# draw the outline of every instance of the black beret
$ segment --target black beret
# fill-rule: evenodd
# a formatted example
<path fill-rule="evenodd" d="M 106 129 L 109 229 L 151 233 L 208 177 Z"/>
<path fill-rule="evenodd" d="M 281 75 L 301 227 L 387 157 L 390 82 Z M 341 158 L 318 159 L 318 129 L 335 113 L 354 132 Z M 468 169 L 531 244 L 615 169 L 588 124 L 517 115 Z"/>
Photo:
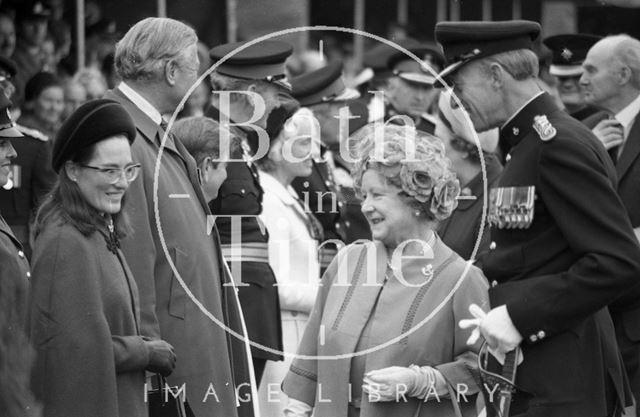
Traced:
<path fill-rule="evenodd" d="M 292 94 L 295 99 L 299 101 L 301 106 L 309 106 L 326 102 L 343 101 L 358 98 L 359 94 L 356 90 L 346 87 L 342 74 L 343 67 L 341 62 L 334 62 L 316 70 L 291 79 L 292 90 Z"/>
<path fill-rule="evenodd" d="M 285 63 L 286 59 L 293 53 L 293 48 L 290 44 L 280 41 L 264 41 L 252 45 L 232 55 L 217 67 L 216 71 L 221 74 L 236 78 L 254 80 L 263 80 L 275 83 L 289 90 L 291 86 L 286 82 Z M 214 63 L 218 61 L 236 49 L 246 44 L 246 42 L 233 43 L 225 44 L 212 48 L 209 52 L 210 57 Z"/>
<path fill-rule="evenodd" d="M 443 78 L 451 74 L 470 61 L 504 52 L 521 49 L 531 49 L 540 32 L 540 26 L 537 22 L 520 20 L 494 22 L 476 21 L 442 22 L 436 24 L 435 31 L 435 40 L 441 44 L 448 66 L 439 75 Z"/>
<path fill-rule="evenodd" d="M 544 45 L 548 47 L 552 52 L 552 64 L 549 70 L 551 75 L 560 76 L 578 76 L 582 74 L 582 64 L 590 48 L 603 38 L 599 36 L 586 34 L 564 34 L 548 37 L 543 40 Z"/>
<path fill-rule="evenodd" d="M 12 77 L 14 77 L 17 73 L 17 67 L 14 61 L 10 59 L 3 56 L 0 56 L 0 69 L 4 70 L 7 73 Z"/>
<path fill-rule="evenodd" d="M 426 68 L 402 51 L 396 50 L 388 59 L 387 66 L 393 74 L 407 81 L 423 84 L 433 85 L 436 77 Z M 422 44 L 418 46 L 407 48 L 406 49 L 430 66 L 436 73 L 442 69 L 444 65 L 444 58 L 437 45 Z"/>
<path fill-rule="evenodd" d="M 98 99 L 89 101 L 80 106 L 63 124 L 57 133 L 52 156 L 52 167 L 57 173 L 67 160 L 72 160 L 78 152 L 100 141 L 116 135 L 125 135 L 131 144 L 136 136 L 136 128 L 133 120 L 121 104 L 109 99 Z"/>
<path fill-rule="evenodd" d="M 23 137 L 24 135 L 17 130 L 11 118 L 10 112 L 10 108 L 12 104 L 5 94 L 0 93 L 0 138 L 10 138 Z"/>
<path fill-rule="evenodd" d="M 52 86 L 57 86 L 62 87 L 60 80 L 52 73 L 43 71 L 35 74 L 27 83 L 25 87 L 25 100 L 29 101 L 37 98 L 43 90 Z"/>

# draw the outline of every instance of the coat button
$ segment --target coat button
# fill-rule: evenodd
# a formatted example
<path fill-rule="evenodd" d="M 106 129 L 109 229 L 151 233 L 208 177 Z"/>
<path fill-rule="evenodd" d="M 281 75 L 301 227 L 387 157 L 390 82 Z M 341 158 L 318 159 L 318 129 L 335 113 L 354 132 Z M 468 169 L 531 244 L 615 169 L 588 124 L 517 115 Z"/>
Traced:
<path fill-rule="evenodd" d="M 327 180 L 326 182 L 325 180 L 325 184 L 327 187 L 331 187 L 331 182 Z"/>
<path fill-rule="evenodd" d="M 338 207 L 342 208 L 343 206 L 343 202 L 341 201 L 338 202 Z"/>
<path fill-rule="evenodd" d="M 32 277 L 31 276 L 31 273 L 30 272 L 26 272 L 27 279 L 28 278 Z"/>
<path fill-rule="evenodd" d="M 346 227 L 350 227 L 350 221 L 345 221 L 345 223 Z"/>
<path fill-rule="evenodd" d="M 493 280 L 491 283 L 491 287 L 496 287 L 498 284 L 497 280 Z"/>
<path fill-rule="evenodd" d="M 338 223 L 335 224 L 335 229 L 340 229 L 341 227 L 342 226 Z"/>
<path fill-rule="evenodd" d="M 545 338 L 546 337 L 546 333 L 542 330 L 540 330 L 537 334 L 538 339 L 541 340 Z"/>
<path fill-rule="evenodd" d="M 241 194 L 245 194 L 246 193 L 245 189 L 242 189 L 240 190 Z"/>
<path fill-rule="evenodd" d="M 493 240 L 490 244 L 489 249 L 491 250 L 495 250 L 497 246 L 496 242 L 494 241 Z"/>
<path fill-rule="evenodd" d="M 511 154 L 507 154 L 505 158 L 505 159 L 508 163 L 511 159 Z"/>
<path fill-rule="evenodd" d="M 23 251 L 21 250 L 18 251 L 18 255 L 20 258 L 24 258 L 24 256 L 25 256 Z"/>
<path fill-rule="evenodd" d="M 534 334 L 532 334 L 531 336 L 530 334 L 529 340 L 533 343 L 534 343 L 538 341 L 538 337 Z"/>

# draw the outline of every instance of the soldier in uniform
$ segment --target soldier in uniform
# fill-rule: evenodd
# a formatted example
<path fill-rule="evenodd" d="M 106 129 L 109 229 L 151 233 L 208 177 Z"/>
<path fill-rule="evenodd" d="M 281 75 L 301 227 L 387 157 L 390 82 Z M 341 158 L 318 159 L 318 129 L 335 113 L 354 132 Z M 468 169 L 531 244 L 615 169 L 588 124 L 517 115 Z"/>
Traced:
<path fill-rule="evenodd" d="M 476 319 L 466 325 L 476 325 L 493 353 L 500 359 L 520 346 L 524 361 L 517 367 L 516 390 L 511 403 L 511 416 L 578 417 L 618 416 L 628 390 L 611 319 L 606 307 L 623 293 L 637 287 L 640 274 L 640 250 L 624 208 L 616 192 L 615 170 L 602 146 L 590 131 L 555 105 L 550 96 L 542 91 L 537 83 L 538 59 L 531 50 L 541 28 L 538 23 L 526 21 L 501 22 L 445 22 L 437 24 L 435 33 L 450 64 L 441 74 L 460 100 L 478 132 L 501 126 L 499 138 L 508 160 L 496 188 L 491 190 L 490 220 L 492 241 L 488 253 L 480 261 L 491 286 L 489 293 L 492 310 L 485 314 L 476 310 Z M 486 410 L 493 411 L 503 394 L 497 394 Z M 489 367 L 498 366 L 498 362 L 490 361 Z"/>
<path fill-rule="evenodd" d="M 428 69 L 401 51 L 397 51 L 388 58 L 387 65 L 392 74 L 387 83 L 385 102 L 385 113 L 384 120 L 399 124 L 405 123 L 396 116 L 406 115 L 412 119 L 417 129 L 433 135 L 435 128 L 437 109 L 438 89 L 434 88 L 435 77 Z M 436 46 L 422 45 L 418 47 L 407 48 L 408 50 L 431 67 L 433 71 L 437 72 L 442 68 L 444 60 Z"/>
<path fill-rule="evenodd" d="M 17 416 L 30 416 L 39 415 L 38 409 L 33 407 L 35 402 L 28 386 L 31 361 L 33 353 L 26 338 L 26 331 L 30 269 L 24 250 L 20 242 L 14 235 L 2 216 L 0 210 L 0 331 L 3 335 L 0 344 L 0 365 L 5 371 L 10 369 L 10 375 L 3 375 L 0 385 L 0 403 L 4 415 Z M 15 129 L 8 112 L 11 103 L 4 94 L 0 94 L 0 186 L 4 186 L 9 179 L 12 160 L 17 156 L 10 139 L 22 137 L 21 133 Z"/>
<path fill-rule="evenodd" d="M 347 218 L 348 203 L 343 193 L 343 187 L 353 188 L 351 177 L 343 170 L 339 171 L 335 160 L 341 152 L 341 142 L 345 142 L 349 132 L 346 123 L 351 115 L 348 105 L 349 101 L 359 97 L 358 91 L 345 87 L 341 63 L 333 63 L 317 70 L 292 79 L 293 95 L 301 106 L 309 108 L 320 124 L 321 156 L 320 161 L 314 161 L 311 176 L 297 178 L 291 183 L 309 211 L 315 215 L 323 226 L 324 240 L 319 254 L 320 258 L 321 272 L 323 273 L 341 246 L 329 242 L 334 241 L 347 242 L 347 230 L 352 224 Z M 352 211 L 352 215 L 363 215 Z M 355 199 L 355 192 L 351 195 Z"/>
<path fill-rule="evenodd" d="M 263 189 L 260 185 L 257 168 L 250 160 L 259 145 L 255 128 L 265 129 L 268 116 L 274 108 L 295 104 L 290 95 L 290 86 L 285 77 L 285 61 L 293 52 L 291 45 L 280 41 L 266 41 L 251 46 L 235 54 L 222 63 L 210 77 L 213 88 L 212 105 L 207 112 L 207 116 L 230 128 L 234 134 L 242 140 L 243 147 L 231 151 L 231 161 L 227 165 L 227 178 L 222 184 L 217 198 L 208 203 L 213 214 L 219 216 L 216 220 L 219 230 L 224 255 L 239 286 L 239 296 L 250 340 L 255 343 L 277 351 L 282 351 L 281 315 L 275 276 L 269 264 L 268 251 L 268 232 L 257 216 L 262 212 Z M 267 360 L 282 360 L 282 355 L 252 345 L 253 362 L 257 381 L 261 379 Z M 217 46 L 210 51 L 210 56 L 214 63 L 242 45 L 242 42 Z M 259 95 L 264 103 L 264 111 L 251 122 L 254 111 L 258 112 L 255 96 L 249 96 L 250 92 Z M 239 229 L 235 229 L 235 222 L 239 222 Z M 236 93 L 225 95 L 228 90 Z M 241 245 L 238 252 L 234 245 Z M 240 220 L 231 216 L 243 216 Z M 246 95 L 236 92 L 247 91 Z"/>
<path fill-rule="evenodd" d="M 15 124 L 15 128 L 21 133 L 21 137 L 9 139 L 18 155 L 12 161 L 11 167 L 12 175 L 0 190 L 0 211 L 18 239 L 24 247 L 24 251 L 29 259 L 31 255 L 30 234 L 30 222 L 41 199 L 52 187 L 56 178 L 56 174 L 51 168 L 51 149 L 49 138 L 38 130 Z M 16 65 L 11 60 L 0 57 L 0 76 L 3 71 L 6 77 L 16 76 Z M 15 88 L 8 77 L 0 87 L 9 99 L 15 90 Z"/>
<path fill-rule="evenodd" d="M 602 37 L 586 34 L 562 34 L 545 38 L 543 41 L 544 45 L 552 51 L 552 61 L 549 70 L 550 75 L 555 76 L 558 82 L 558 92 L 563 103 L 570 115 L 578 120 L 583 120 L 597 112 L 597 108 L 587 104 L 585 101 L 583 90 L 579 82 L 583 71 L 582 64 L 586 57 L 588 50 Z"/>

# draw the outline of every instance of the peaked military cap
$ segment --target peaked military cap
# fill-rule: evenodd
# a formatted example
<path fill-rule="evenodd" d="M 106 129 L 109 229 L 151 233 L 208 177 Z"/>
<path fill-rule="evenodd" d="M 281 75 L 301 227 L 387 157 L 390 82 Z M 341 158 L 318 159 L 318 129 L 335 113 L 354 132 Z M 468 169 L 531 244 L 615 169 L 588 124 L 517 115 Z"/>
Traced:
<path fill-rule="evenodd" d="M 3 56 L 0 56 L 0 69 L 4 70 L 7 73 L 12 77 L 14 77 L 17 73 L 17 67 L 14 61 L 10 59 Z"/>
<path fill-rule="evenodd" d="M 47 19 L 51 16 L 51 11 L 47 3 L 43 1 L 38 1 L 26 0 L 21 3 L 16 12 L 16 19 L 18 22 L 28 20 L 43 19 Z"/>
<path fill-rule="evenodd" d="M 421 45 L 416 47 L 406 48 L 424 62 L 424 64 L 417 62 L 404 52 L 397 50 L 388 58 L 387 67 L 391 70 L 393 74 L 407 81 L 422 84 L 433 85 L 435 81 L 435 77 L 433 72 L 438 73 L 444 67 L 444 58 L 436 45 Z M 431 66 L 431 71 L 427 68 Z"/>
<path fill-rule="evenodd" d="M 0 92 L 0 138 L 8 138 L 23 137 L 24 135 L 17 130 L 14 123 L 11 118 L 10 112 L 11 102 L 4 93 Z"/>
<path fill-rule="evenodd" d="M 521 49 L 533 49 L 533 43 L 540 34 L 540 25 L 536 22 L 521 20 L 512 21 L 488 22 L 480 21 L 440 22 L 435 26 L 435 38 L 442 46 L 448 66 L 439 75 L 442 79 L 453 73 L 470 61 L 504 52 Z"/>
<path fill-rule="evenodd" d="M 569 77 L 574 76 L 578 76 L 582 74 L 582 64 L 590 48 L 602 38 L 596 35 L 582 34 L 563 34 L 546 38 L 542 41 L 553 53 L 551 65 L 549 71 L 551 75 Z"/>
<path fill-rule="evenodd" d="M 246 42 L 239 42 L 220 45 L 210 50 L 209 53 L 210 57 L 214 63 L 220 60 L 230 53 L 234 53 L 221 64 L 217 67 L 216 72 L 230 77 L 251 80 L 262 80 L 276 84 L 290 91 L 291 87 L 286 79 L 285 64 L 286 59 L 293 53 L 293 49 L 291 45 L 285 42 L 268 40 L 251 45 L 235 53 L 232 52 L 246 44 Z"/>
<path fill-rule="evenodd" d="M 359 97 L 359 93 L 354 89 L 346 87 L 342 73 L 343 67 L 341 63 L 336 62 L 306 74 L 296 77 L 291 80 L 293 97 L 299 102 L 301 106 L 309 106 L 327 102 L 344 101 L 354 99 Z"/>
<path fill-rule="evenodd" d="M 120 103 L 109 99 L 95 99 L 87 102 L 80 106 L 63 124 L 57 134 L 52 154 L 52 167 L 57 173 L 67 160 L 71 160 L 78 152 L 98 142 L 116 135 L 125 135 L 131 144 L 136 136 L 136 128 L 132 118 Z"/>

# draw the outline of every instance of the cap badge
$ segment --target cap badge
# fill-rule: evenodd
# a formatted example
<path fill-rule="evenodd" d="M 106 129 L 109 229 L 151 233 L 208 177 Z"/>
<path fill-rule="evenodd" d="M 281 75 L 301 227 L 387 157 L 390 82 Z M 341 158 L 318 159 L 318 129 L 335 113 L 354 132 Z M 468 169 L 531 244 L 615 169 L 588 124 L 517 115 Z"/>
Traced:
<path fill-rule="evenodd" d="M 520 135 L 519 134 L 519 128 L 517 127 L 513 127 L 512 132 L 514 136 Z"/>
<path fill-rule="evenodd" d="M 564 48 L 561 54 L 562 57 L 567 61 L 568 61 L 572 58 L 573 54 L 573 52 L 567 48 Z"/>
<path fill-rule="evenodd" d="M 549 121 L 546 115 L 539 115 L 534 117 L 533 127 L 540 137 L 541 141 L 548 141 L 555 137 L 557 133 L 556 129 Z"/>

